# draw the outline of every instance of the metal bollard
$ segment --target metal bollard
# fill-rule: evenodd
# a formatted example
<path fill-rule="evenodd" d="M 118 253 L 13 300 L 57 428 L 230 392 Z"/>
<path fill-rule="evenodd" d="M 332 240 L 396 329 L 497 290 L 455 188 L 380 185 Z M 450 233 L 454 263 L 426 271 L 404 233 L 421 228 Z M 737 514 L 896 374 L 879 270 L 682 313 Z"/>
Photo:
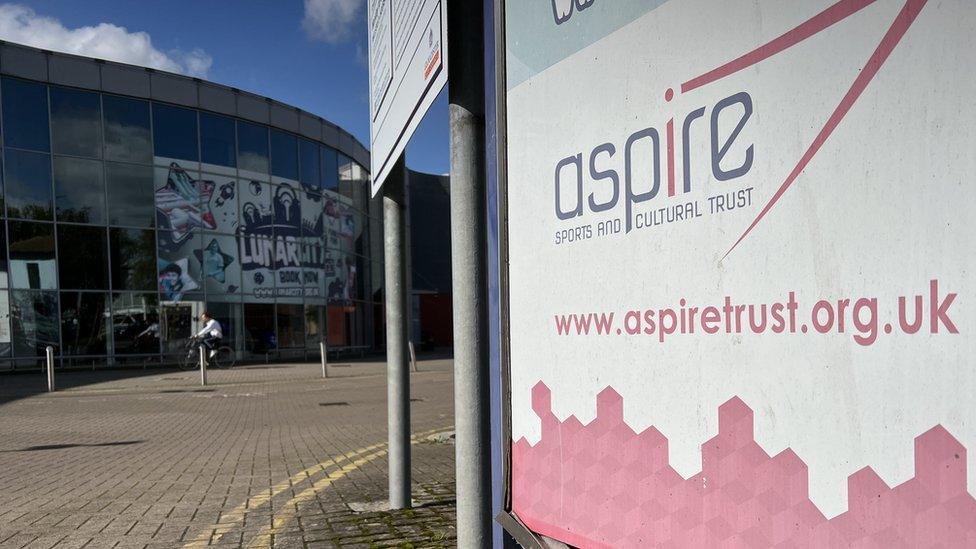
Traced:
<path fill-rule="evenodd" d="M 328 378 L 327 359 L 327 350 L 326 343 L 323 339 L 320 343 L 320 353 L 322 373 L 322 378 Z"/>
<path fill-rule="evenodd" d="M 199 349 L 200 365 L 201 386 L 207 386 L 206 358 L 206 348 L 204 345 L 200 345 Z"/>
<path fill-rule="evenodd" d="M 48 390 L 49 392 L 53 392 L 56 390 L 54 369 L 54 350 L 53 346 L 46 346 L 46 367 Z"/>
<path fill-rule="evenodd" d="M 415 350 L 414 344 L 411 340 L 408 344 L 410 359 L 411 369 L 414 373 L 419 371 L 418 366 Z"/>

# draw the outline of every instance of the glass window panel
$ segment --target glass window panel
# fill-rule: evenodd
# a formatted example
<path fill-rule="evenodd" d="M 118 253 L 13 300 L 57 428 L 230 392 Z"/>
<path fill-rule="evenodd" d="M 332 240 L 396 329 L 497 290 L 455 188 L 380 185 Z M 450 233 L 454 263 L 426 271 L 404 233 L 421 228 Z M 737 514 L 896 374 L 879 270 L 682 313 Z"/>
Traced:
<path fill-rule="evenodd" d="M 203 234 L 202 248 L 195 252 L 195 260 L 199 262 L 207 293 L 233 294 L 241 292 L 241 266 L 238 256 L 237 237 L 229 235 Z"/>
<path fill-rule="evenodd" d="M 357 164 L 349 158 L 339 152 L 338 157 L 338 174 L 339 182 L 337 191 L 341 195 L 351 199 L 355 202 L 358 194 L 358 183 L 356 171 Z"/>
<path fill-rule="evenodd" d="M 262 300 L 273 299 L 275 286 L 274 277 L 275 249 L 273 238 L 255 234 L 241 235 L 239 241 L 242 269 L 242 286 L 244 293 L 252 294 L 258 299 Z"/>
<path fill-rule="evenodd" d="M 151 163 L 153 154 L 151 140 L 149 102 L 145 101 L 109 95 L 103 95 L 104 126 L 105 138 L 105 159 L 145 163 Z"/>
<path fill-rule="evenodd" d="M 361 291 L 361 285 L 360 268 L 357 264 L 357 256 L 346 254 L 332 250 L 326 250 L 325 270 L 327 286 L 327 297 L 330 303 L 347 303 L 359 296 Z"/>
<path fill-rule="evenodd" d="M 305 344 L 305 328 L 304 323 L 305 317 L 303 304 L 285 304 L 279 303 L 277 306 L 277 330 L 279 345 L 280 348 L 304 348 Z"/>
<path fill-rule="evenodd" d="M 8 225 L 10 266 L 10 282 L 12 287 L 28 289 L 57 289 L 57 272 L 55 258 L 54 224 L 9 221 Z"/>
<path fill-rule="evenodd" d="M 10 310 L 9 293 L 6 291 L 0 291 L 0 356 L 5 357 L 10 356 L 11 352 L 12 343 L 10 327 Z"/>
<path fill-rule="evenodd" d="M 11 331 L 14 356 L 21 357 L 45 356 L 46 346 L 59 347 L 58 301 L 57 292 L 51 291 L 11 291 Z"/>
<path fill-rule="evenodd" d="M 196 230 L 216 230 L 216 221 L 210 207 L 211 199 L 216 189 L 216 182 L 203 179 L 198 172 L 185 170 L 179 163 L 173 162 L 167 167 L 159 167 L 155 169 L 155 198 L 157 213 L 157 226 L 161 229 L 172 231 L 174 238 L 180 239 Z"/>
<path fill-rule="evenodd" d="M 321 158 L 319 151 L 319 146 L 315 143 L 306 139 L 299 139 L 300 165 L 300 181 L 305 188 L 309 190 L 316 190 L 320 188 L 321 182 L 321 176 L 320 172 Z"/>
<path fill-rule="evenodd" d="M 298 162 L 297 139 L 294 135 L 284 132 L 276 130 L 271 130 L 271 169 L 272 175 L 298 181 Z"/>
<path fill-rule="evenodd" d="M 227 346 L 239 353 L 243 349 L 244 341 L 244 329 L 242 307 L 239 296 L 224 296 L 214 297 L 208 296 L 207 310 L 211 317 L 217 320 L 221 324 L 223 335 L 222 344 Z"/>
<path fill-rule="evenodd" d="M 53 152 L 62 154 L 100 158 L 102 153 L 101 101 L 98 93 L 58 87 L 52 87 L 50 92 L 51 110 L 51 132 Z"/>
<path fill-rule="evenodd" d="M 2 99 L 4 142 L 5 146 L 41 151 L 50 151 L 47 87 L 43 84 L 3 77 L 2 86 Z"/>
<path fill-rule="evenodd" d="M 324 234 L 324 205 L 322 195 L 312 192 L 302 192 L 302 235 L 308 237 L 322 237 Z"/>
<path fill-rule="evenodd" d="M 157 252 L 158 288 L 164 301 L 181 301 L 186 293 L 201 289 L 202 285 L 200 263 L 196 256 L 196 252 L 200 250 L 200 235 L 196 233 L 178 235 L 171 231 L 165 231 L 159 230 L 157 234 Z"/>
<path fill-rule="evenodd" d="M 291 185 L 283 184 L 276 187 L 273 202 L 275 213 L 274 243 L 275 247 L 275 282 L 277 291 L 276 295 L 280 297 L 300 298 L 302 293 L 301 238 L 302 230 L 301 217 L 301 191 Z"/>
<path fill-rule="evenodd" d="M 326 295 L 325 287 L 326 279 L 324 271 L 325 267 L 326 250 L 320 238 L 303 238 L 302 257 L 304 295 L 306 298 L 323 299 Z"/>
<path fill-rule="evenodd" d="M 201 162 L 228 167 L 237 167 L 236 149 L 235 122 L 232 118 L 208 113 L 200 112 Z"/>
<path fill-rule="evenodd" d="M 5 162 L 5 194 L 8 216 L 14 217 L 43 220 L 51 220 L 53 215 L 53 199 L 51 165 L 51 155 L 6 149 L 4 153 Z"/>
<path fill-rule="evenodd" d="M 152 227 L 155 219 L 153 176 L 153 168 L 149 166 L 105 162 L 105 170 L 107 187 L 108 209 L 108 220 L 110 224 L 141 227 Z"/>
<path fill-rule="evenodd" d="M 200 315 L 205 309 L 205 302 L 201 293 L 188 293 L 181 296 L 181 301 L 162 301 L 161 306 L 161 318 L 160 335 L 164 353 L 169 355 L 180 354 L 185 351 L 188 340 L 193 334 L 201 328 L 198 321 Z"/>
<path fill-rule="evenodd" d="M 57 228 L 58 244 L 58 270 L 61 289 L 108 289 L 108 258 L 106 229 L 101 227 L 90 227 L 58 224 Z"/>
<path fill-rule="evenodd" d="M 0 219 L 0 288 L 7 288 L 9 285 L 9 269 L 7 251 L 6 226 L 4 220 Z"/>
<path fill-rule="evenodd" d="M 57 221 L 99 224 L 105 224 L 105 188 L 102 161 L 63 157 L 54 157 L 54 168 L 55 198 Z"/>
<path fill-rule="evenodd" d="M 91 292 L 61 292 L 60 296 L 62 355 L 107 355 L 108 325 L 107 294 Z"/>
<path fill-rule="evenodd" d="M 268 158 L 269 154 L 268 135 L 268 129 L 264 126 L 241 121 L 238 121 L 238 167 L 243 170 L 247 170 L 260 173 L 268 173 Z"/>
<path fill-rule="evenodd" d="M 186 160 L 195 161 L 199 160 L 198 143 L 197 114 L 194 110 L 157 103 L 153 103 L 152 107 L 153 115 L 153 130 L 154 152 L 155 156 L 170 159 Z"/>
<path fill-rule="evenodd" d="M 271 304 L 244 303 L 245 349 L 249 352 L 255 354 L 262 354 L 275 349 L 278 347 L 277 337 L 275 331 L 275 306 Z"/>
<path fill-rule="evenodd" d="M 208 202 L 202 209 L 209 212 L 213 217 L 215 225 L 215 232 L 230 234 L 236 233 L 239 225 L 237 181 L 232 177 L 217 175 L 203 174 L 202 179 L 213 183 L 214 187 L 208 198 Z"/>
<path fill-rule="evenodd" d="M 160 350 L 160 329 L 158 293 L 117 293 L 112 295 L 112 326 L 114 345 L 114 353 L 126 355 L 135 354 L 158 354 Z"/>
<path fill-rule="evenodd" d="M 323 146 L 321 149 L 321 188 L 333 191 L 338 191 L 338 152 L 330 147 Z"/>
<path fill-rule="evenodd" d="M 328 345 L 330 348 L 339 347 L 347 347 L 355 344 L 354 337 L 356 333 L 356 307 L 352 303 L 346 304 L 330 304 L 327 307 L 327 319 L 326 324 Z"/>
<path fill-rule="evenodd" d="M 109 232 L 111 263 L 111 276 L 112 288 L 116 290 L 154 290 L 157 285 L 157 279 L 155 249 L 156 240 L 154 231 L 150 230 L 112 228 Z"/>
<path fill-rule="evenodd" d="M 325 336 L 325 326 L 326 306 L 317 304 L 306 304 L 304 308 L 305 314 L 305 327 L 306 347 L 311 348 L 318 348 L 319 342 L 323 340 Z"/>
<path fill-rule="evenodd" d="M 323 198 L 324 202 L 324 224 L 326 243 L 328 247 L 346 252 L 354 252 L 356 236 L 362 229 L 358 226 L 357 213 L 349 203 L 349 199 L 332 193 L 326 193 Z"/>

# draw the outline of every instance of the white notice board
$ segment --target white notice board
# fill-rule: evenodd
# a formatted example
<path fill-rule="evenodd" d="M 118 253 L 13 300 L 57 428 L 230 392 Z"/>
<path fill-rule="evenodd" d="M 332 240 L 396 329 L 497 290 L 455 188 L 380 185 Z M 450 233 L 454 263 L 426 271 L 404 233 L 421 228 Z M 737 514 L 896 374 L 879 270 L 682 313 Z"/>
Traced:
<path fill-rule="evenodd" d="M 370 77 L 371 155 L 372 195 L 376 195 L 388 173 L 433 101 L 447 81 L 447 34 L 446 7 L 442 0 L 368 0 L 368 17 Z"/>

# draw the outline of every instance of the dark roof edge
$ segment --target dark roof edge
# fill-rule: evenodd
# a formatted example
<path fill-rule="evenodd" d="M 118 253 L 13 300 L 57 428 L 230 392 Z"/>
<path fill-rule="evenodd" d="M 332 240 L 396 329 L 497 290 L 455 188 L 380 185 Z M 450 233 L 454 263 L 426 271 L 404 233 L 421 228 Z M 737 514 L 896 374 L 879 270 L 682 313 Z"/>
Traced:
<path fill-rule="evenodd" d="M 232 116 L 261 123 L 306 137 L 335 148 L 369 169 L 370 158 L 368 149 L 346 130 L 321 117 L 287 104 L 266 97 L 202 79 L 146 67 L 41 49 L 0 40 L 0 74 L 60 85 L 162 101 Z"/>

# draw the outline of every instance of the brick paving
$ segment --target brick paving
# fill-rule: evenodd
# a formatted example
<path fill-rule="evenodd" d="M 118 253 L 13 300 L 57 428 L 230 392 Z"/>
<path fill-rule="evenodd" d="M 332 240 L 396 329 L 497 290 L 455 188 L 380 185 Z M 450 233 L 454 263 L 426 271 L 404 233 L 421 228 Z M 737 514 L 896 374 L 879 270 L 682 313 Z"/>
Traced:
<path fill-rule="evenodd" d="M 0 375 L 0 548 L 26 548 L 303 547 L 454 547 L 454 446 L 441 432 L 452 429 L 453 416 L 451 362 L 447 360 L 421 361 L 421 371 L 412 375 L 414 509 L 389 513 L 376 504 L 386 499 L 386 365 L 369 361 L 330 367 L 330 379 L 321 379 L 318 364 L 258 365 L 210 372 L 208 387 L 199 387 L 199 373 L 152 369 L 144 372 L 83 372 L 58 374 L 59 393 L 42 393 L 44 375 Z"/>

